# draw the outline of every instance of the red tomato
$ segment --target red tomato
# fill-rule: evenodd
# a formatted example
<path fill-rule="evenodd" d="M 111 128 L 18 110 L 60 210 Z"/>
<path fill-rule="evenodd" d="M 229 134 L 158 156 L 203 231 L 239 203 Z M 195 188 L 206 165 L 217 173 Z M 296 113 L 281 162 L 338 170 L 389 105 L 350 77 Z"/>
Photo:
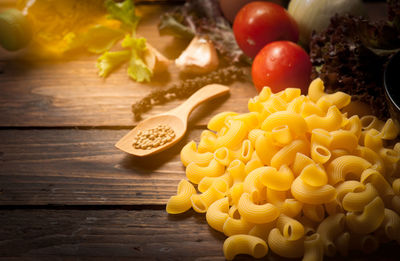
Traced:
<path fill-rule="evenodd" d="M 245 54 L 252 58 L 267 44 L 273 41 L 285 40 L 297 42 L 299 37 L 299 30 L 296 22 L 282 6 L 271 2 L 251 2 L 240 9 L 234 20 L 233 29 L 236 40 L 239 46 Z"/>
<path fill-rule="evenodd" d="M 258 53 L 253 62 L 252 67 L 252 80 L 259 93 L 264 86 L 268 86 L 275 93 L 289 87 L 301 89 L 303 94 L 307 93 L 308 88 L 310 81 L 311 68 L 312 68 L 309 56 L 299 45 L 289 41 L 276 41 L 267 45 Z"/>

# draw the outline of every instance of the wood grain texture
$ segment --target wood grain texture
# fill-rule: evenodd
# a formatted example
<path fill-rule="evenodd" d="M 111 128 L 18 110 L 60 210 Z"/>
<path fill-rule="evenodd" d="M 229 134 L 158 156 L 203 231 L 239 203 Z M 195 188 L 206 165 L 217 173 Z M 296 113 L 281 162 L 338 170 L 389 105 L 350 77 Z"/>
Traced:
<path fill-rule="evenodd" d="M 207 224 L 203 215 L 190 211 L 180 215 L 169 215 L 163 210 L 32 210 L 0 210 L 0 260 L 7 260 L 64 260 L 195 260 L 199 261 L 212 260 L 225 260 L 223 256 L 222 247 L 225 235 L 210 228 Z M 339 256 L 323 259 L 328 261 L 339 260 L 378 260 L 393 261 L 398 260 L 397 247 L 396 243 L 388 243 L 380 246 L 377 252 L 368 255 L 355 252 L 351 252 L 350 257 L 344 258 Z M 290 260 L 279 257 L 271 252 L 262 260 L 279 261 Z M 247 256 L 240 255 L 234 260 L 254 260 Z"/>
<path fill-rule="evenodd" d="M 131 109 L 131 105 L 149 93 L 157 89 L 168 87 L 173 83 L 179 81 L 182 77 L 173 64 L 169 68 L 169 72 L 154 76 L 150 83 L 137 83 L 130 79 L 126 73 L 127 65 L 122 66 L 105 79 L 97 76 L 96 60 L 98 55 L 83 55 L 65 60 L 54 61 L 39 59 L 27 59 L 29 49 L 14 53 L 0 51 L 0 126 L 53 126 L 136 126 Z M 188 42 L 169 36 L 159 36 L 157 25 L 160 14 L 168 7 L 164 6 L 140 6 L 140 12 L 143 18 L 138 29 L 138 34 L 145 37 L 151 44 L 170 59 L 177 58 Z M 201 116 L 196 124 L 205 125 L 210 116 L 210 111 L 219 111 L 234 110 L 240 112 L 246 111 L 248 98 L 253 97 L 256 93 L 255 88 L 249 83 L 237 83 L 232 85 L 230 97 L 211 102 L 207 111 L 200 111 Z M 145 117 L 167 111 L 179 105 L 183 100 L 177 100 L 163 105 L 157 106 L 148 113 L 143 115 Z"/>
<path fill-rule="evenodd" d="M 78 210 L 15 210 L 13 211 L 0 211 L 0 257 L 28 257 L 40 260 L 57 260 L 52 258 L 93 258 L 97 260 L 107 260 L 111 258 L 135 260 L 223 260 L 222 246 L 224 237 L 221 233 L 211 230 L 206 223 L 203 215 L 198 215 L 192 211 L 180 216 L 170 216 L 163 210 L 149 210 L 135 211 L 113 210 L 84 211 Z"/>
<path fill-rule="evenodd" d="M 177 185 L 181 179 L 185 177 L 184 167 L 180 161 L 180 149 L 191 139 L 198 141 L 201 130 L 192 130 L 175 146 L 163 152 L 143 159 L 134 157 L 116 149 L 113 145 L 130 130 L 75 130 L 66 129 L 34 130 L 0 130 L 0 205 L 43 205 L 54 204 L 77 205 L 138 205 L 165 204 L 169 197 L 176 193 Z"/>

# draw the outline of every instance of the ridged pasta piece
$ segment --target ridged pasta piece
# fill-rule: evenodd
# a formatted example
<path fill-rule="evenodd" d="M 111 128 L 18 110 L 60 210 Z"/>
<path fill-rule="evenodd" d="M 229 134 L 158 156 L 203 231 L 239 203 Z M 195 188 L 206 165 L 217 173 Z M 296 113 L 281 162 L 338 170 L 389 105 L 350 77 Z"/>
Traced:
<path fill-rule="evenodd" d="M 337 158 L 330 162 L 327 168 L 328 180 L 331 185 L 335 185 L 340 182 L 348 179 L 350 177 L 346 177 L 350 174 L 352 178 L 359 180 L 363 171 L 368 168 L 371 167 L 371 163 L 364 159 L 360 157 L 351 155 L 342 156 Z"/>
<path fill-rule="evenodd" d="M 377 191 L 379 195 L 384 201 L 385 203 L 390 201 L 392 197 L 393 197 L 395 193 L 388 181 L 376 170 L 374 169 L 366 169 L 362 174 L 360 180 L 363 184 L 371 183 Z"/>
<path fill-rule="evenodd" d="M 270 164 L 273 167 L 278 168 L 283 165 L 291 165 L 294 161 L 297 153 L 299 152 L 305 154 L 307 154 L 310 150 L 310 146 L 307 141 L 303 140 L 294 140 L 289 144 L 280 149 L 279 151 L 275 153 L 271 159 Z"/>
<path fill-rule="evenodd" d="M 261 125 L 261 129 L 267 131 L 272 131 L 274 128 L 282 126 L 287 125 L 293 136 L 294 137 L 302 137 L 307 130 L 307 126 L 305 120 L 299 114 L 291 112 L 283 111 L 279 111 L 275 113 L 274 113 L 267 117 Z"/>
<path fill-rule="evenodd" d="M 359 181 L 353 180 L 349 180 L 345 181 L 336 186 L 337 196 L 337 200 L 341 203 L 344 197 L 344 196 L 350 192 L 357 191 L 361 191 L 365 189 L 365 188 L 364 184 Z"/>
<path fill-rule="evenodd" d="M 333 93 L 329 94 L 326 94 L 319 99 L 317 103 L 321 103 L 322 100 L 324 100 L 335 106 L 339 109 L 341 109 L 350 104 L 351 100 L 351 96 L 343 92 L 338 91 L 338 92 Z"/>
<path fill-rule="evenodd" d="M 360 118 L 356 115 L 354 115 L 350 117 L 343 127 L 344 130 L 352 133 L 359 139 L 362 129 Z"/>
<path fill-rule="evenodd" d="M 289 143 L 293 140 L 293 137 L 289 128 L 287 125 L 281 125 L 283 126 L 278 126 L 274 128 L 271 130 L 273 139 L 279 144 L 281 145 L 285 145 Z"/>
<path fill-rule="evenodd" d="M 275 228 L 270 231 L 268 238 L 268 244 L 271 250 L 272 251 L 280 256 L 288 258 L 298 258 L 303 256 L 304 254 L 304 237 L 297 240 L 291 241 L 286 238 L 283 236 L 278 228 Z"/>
<path fill-rule="evenodd" d="M 252 159 L 252 156 L 254 152 L 254 148 L 250 141 L 251 140 L 245 139 L 242 143 L 240 148 L 238 151 L 238 152 L 235 157 L 241 160 L 245 163 Z"/>
<path fill-rule="evenodd" d="M 270 167 L 266 167 L 258 168 L 264 170 L 261 174 L 260 179 L 261 183 L 265 186 L 271 189 L 279 191 L 285 191 L 289 190 L 294 179 L 294 176 L 290 168 L 286 165 L 282 165 L 279 169 L 279 171 L 278 172 L 276 168 Z"/>
<path fill-rule="evenodd" d="M 300 113 L 302 117 L 306 117 L 312 115 L 323 116 L 325 113 L 318 105 L 311 101 L 307 101 L 309 102 L 304 102 L 301 106 Z"/>
<path fill-rule="evenodd" d="M 257 95 L 256 97 L 252 98 L 249 99 L 247 106 L 249 111 L 252 112 L 257 112 L 262 113 L 264 110 L 264 106 L 263 106 L 261 101 L 259 99 Z"/>
<path fill-rule="evenodd" d="M 301 95 L 301 90 L 298 88 L 289 88 L 291 87 L 287 88 L 280 92 L 284 93 L 283 94 L 282 97 L 286 102 L 290 102 Z"/>
<path fill-rule="evenodd" d="M 201 213 L 205 213 L 210 205 L 214 202 L 221 198 L 225 197 L 226 193 L 227 193 L 228 189 L 225 182 L 221 181 L 217 181 L 212 184 L 204 193 L 200 194 L 193 194 L 191 197 L 192 207 L 196 212 Z"/>
<path fill-rule="evenodd" d="M 230 149 L 236 149 L 246 137 L 248 133 L 248 128 L 244 122 L 239 120 L 231 120 L 226 124 L 230 125 L 227 127 L 229 127 L 227 131 L 224 135 L 217 137 L 217 138 L 215 142 L 215 148 L 219 148 L 224 146 Z"/>
<path fill-rule="evenodd" d="M 247 174 L 260 167 L 262 167 L 264 166 L 263 162 L 260 159 L 255 151 L 254 151 L 252 155 L 252 158 L 246 163 L 245 167 L 245 171 Z"/>
<path fill-rule="evenodd" d="M 248 234 L 248 233 L 254 226 L 255 225 L 247 221 L 243 218 L 236 219 L 229 216 L 225 222 L 223 228 L 223 233 L 227 236 L 237 235 L 242 234 Z"/>
<path fill-rule="evenodd" d="M 215 143 L 217 138 L 215 133 L 208 130 L 204 130 L 201 134 L 199 143 L 198 144 L 198 148 L 197 148 L 199 153 L 211 152 L 212 154 L 215 150 Z"/>
<path fill-rule="evenodd" d="M 311 131 L 314 129 L 324 129 L 328 131 L 333 131 L 339 129 L 342 123 L 343 118 L 341 113 L 337 107 L 335 106 L 331 106 L 328 110 L 327 114 L 323 117 L 315 115 L 311 115 L 307 117 L 304 119 L 307 124 L 308 130 Z"/>
<path fill-rule="evenodd" d="M 304 255 L 302 261 L 322 261 L 324 255 L 323 250 L 323 246 L 321 238 L 321 236 L 317 233 L 312 234 L 312 235 L 305 237 L 304 244 Z"/>
<path fill-rule="evenodd" d="M 243 189 L 243 183 L 241 182 L 237 182 L 239 183 L 235 183 L 229 190 L 228 195 L 230 202 L 231 206 L 232 204 L 237 205 L 242 194 L 244 190 Z"/>
<path fill-rule="evenodd" d="M 224 224 L 228 218 L 229 217 L 228 213 L 229 209 L 229 201 L 227 197 L 224 197 L 212 203 L 207 210 L 206 215 L 206 219 L 208 224 L 213 228 L 218 231 L 223 232 L 223 228 Z"/>
<path fill-rule="evenodd" d="M 299 176 L 302 180 L 302 181 L 311 186 L 318 187 L 322 186 L 327 184 L 328 180 L 327 174 L 321 165 L 313 164 L 308 164 L 310 165 L 304 167 Z"/>
<path fill-rule="evenodd" d="M 315 222 L 321 222 L 325 217 L 325 211 L 323 206 L 322 205 L 318 205 L 304 204 L 302 209 L 304 216 Z"/>
<path fill-rule="evenodd" d="M 209 130 L 216 131 L 216 132 L 221 130 L 221 128 L 226 126 L 225 123 L 226 118 L 230 116 L 234 116 L 239 114 L 235 112 L 221 112 L 212 117 L 208 123 L 207 127 Z"/>
<path fill-rule="evenodd" d="M 301 110 L 302 104 L 308 100 L 309 100 L 306 96 L 302 95 L 298 97 L 297 97 L 290 102 L 289 103 L 286 109 L 287 112 L 290 112 L 300 114 L 301 112 Z"/>
<path fill-rule="evenodd" d="M 276 153 L 280 149 L 274 143 L 273 137 L 271 132 L 264 132 L 262 136 L 261 134 L 257 139 L 255 145 L 255 150 L 260 159 L 264 165 L 270 165 L 270 162 L 272 158 Z"/>
<path fill-rule="evenodd" d="M 243 188 L 244 192 L 246 192 L 250 194 L 252 200 L 256 202 L 260 201 L 264 198 L 265 192 L 265 188 L 261 182 L 260 180 L 264 172 L 268 171 L 269 168 L 272 168 L 270 167 L 264 167 L 264 166 L 254 170 L 247 175 L 243 183 Z"/>
<path fill-rule="evenodd" d="M 287 198 L 287 191 L 279 191 L 266 187 L 266 190 L 267 202 L 272 204 L 280 208 L 281 208 L 282 205 Z"/>
<path fill-rule="evenodd" d="M 256 112 L 249 112 L 247 113 L 239 114 L 235 115 L 231 115 L 226 117 L 225 121 L 235 120 L 239 120 L 244 122 L 244 123 L 248 129 L 254 129 L 259 127 L 260 123 Z"/>
<path fill-rule="evenodd" d="M 321 97 L 325 95 L 324 89 L 325 89 L 323 81 L 319 78 L 315 78 L 310 84 L 308 90 L 308 96 L 310 99 L 311 100 L 316 103 Z"/>
<path fill-rule="evenodd" d="M 344 213 L 344 208 L 343 210 L 340 200 L 339 202 L 337 198 L 333 200 L 324 204 L 325 209 L 328 215 L 334 215 L 338 213 Z"/>
<path fill-rule="evenodd" d="M 334 243 L 335 239 L 343 232 L 345 224 L 345 216 L 342 212 L 332 216 L 329 216 L 322 221 L 319 225 L 317 229 L 317 233 L 320 234 L 324 249 L 324 254 L 331 257 L 335 255 L 337 250 L 337 248 L 335 244 Z"/>
<path fill-rule="evenodd" d="M 332 102 L 331 102 L 327 99 L 323 97 L 322 97 L 317 101 L 316 105 L 322 110 L 326 112 L 328 112 L 329 108 L 332 107 Z M 342 122 L 340 125 L 341 125 L 344 123 Z"/>
<path fill-rule="evenodd" d="M 253 147 L 255 147 L 255 145 L 257 138 L 265 133 L 266 132 L 260 129 L 253 129 L 251 130 L 250 130 L 248 134 L 248 138 L 250 141 Z"/>
<path fill-rule="evenodd" d="M 278 218 L 276 222 L 276 227 L 280 230 L 282 234 L 287 240 L 291 241 L 295 241 L 304 237 L 304 226 L 298 221 L 297 220 L 281 214 Z"/>
<path fill-rule="evenodd" d="M 261 102 L 265 102 L 266 101 L 271 97 L 272 93 L 271 89 L 268 87 L 263 87 L 261 91 L 260 92 L 257 97 L 258 97 Z"/>
<path fill-rule="evenodd" d="M 345 93 L 339 91 L 331 94 L 326 94 L 324 91 L 325 87 L 323 82 L 320 78 L 316 78 L 311 82 L 309 86 L 308 95 L 312 101 L 316 103 L 323 98 L 327 100 L 333 105 L 335 105 L 340 109 L 348 105 L 351 101 L 351 96 Z"/>
<path fill-rule="evenodd" d="M 245 167 L 244 163 L 240 160 L 238 159 L 236 159 L 232 161 L 226 170 L 230 175 L 233 180 L 233 183 L 242 182 L 243 182 L 247 174 L 245 171 Z"/>
<path fill-rule="evenodd" d="M 222 127 L 217 133 L 216 131 L 216 136 L 217 138 L 223 136 L 228 132 L 229 128 L 229 126 L 226 126 Z"/>
<path fill-rule="evenodd" d="M 235 158 L 233 154 L 228 148 L 224 147 L 220 147 L 215 151 L 213 156 L 216 161 L 222 165 L 227 166 L 231 163 L 231 161 Z"/>
<path fill-rule="evenodd" d="M 319 144 L 315 144 L 315 143 L 311 145 L 311 157 L 315 162 L 320 164 L 324 164 L 330 160 L 332 155 L 331 156 L 331 151 L 326 147 Z"/>
<path fill-rule="evenodd" d="M 291 192 L 294 198 L 304 203 L 311 204 L 321 204 L 329 202 L 333 200 L 336 196 L 336 192 L 335 188 L 329 185 L 328 184 L 320 187 L 314 187 L 309 185 L 305 183 L 298 177 L 293 181 L 291 188 Z"/>
<path fill-rule="evenodd" d="M 297 200 L 292 198 L 287 198 L 289 199 L 285 199 L 283 203 L 280 206 L 281 213 L 287 216 L 291 217 L 295 217 L 299 215 L 300 214 L 303 207 L 303 203 Z"/>
<path fill-rule="evenodd" d="M 400 128 L 399 130 L 399 126 L 392 120 L 394 119 L 389 118 L 385 123 L 381 130 L 381 138 L 387 140 L 391 140 L 396 139 L 399 134 Z"/>
<path fill-rule="evenodd" d="M 232 183 L 232 179 L 230 175 L 227 172 L 222 175 L 218 177 L 205 177 L 202 179 L 201 180 L 198 185 L 197 188 L 199 192 L 204 192 L 209 189 L 210 185 L 211 186 L 216 182 L 221 182 L 221 181 L 225 183 L 227 188 L 231 187 Z"/>
<path fill-rule="evenodd" d="M 311 143 L 314 144 L 318 144 L 328 148 L 331 144 L 333 138 L 330 132 L 329 132 L 324 129 L 313 129 L 311 132 Z"/>
<path fill-rule="evenodd" d="M 192 206 L 190 197 L 197 192 L 196 191 L 193 185 L 186 180 L 183 179 L 179 182 L 177 190 L 177 195 L 173 196 L 170 197 L 167 203 L 166 208 L 167 213 L 172 214 L 179 214 L 189 210 Z"/>
<path fill-rule="evenodd" d="M 212 153 L 208 152 L 202 153 L 197 152 L 196 143 L 193 141 L 191 141 L 182 148 L 180 155 L 181 160 L 184 166 L 186 166 L 190 163 L 193 162 L 199 165 L 204 166 L 209 164 L 209 163 L 212 159 L 214 157 Z"/>
<path fill-rule="evenodd" d="M 225 173 L 225 166 L 221 164 L 217 161 L 214 159 L 212 159 L 209 164 L 208 166 L 201 166 L 195 163 L 194 162 L 189 164 L 186 169 L 186 175 L 187 177 L 192 183 L 197 184 L 205 177 L 216 177 L 220 176 Z"/>
<path fill-rule="evenodd" d="M 332 140 L 329 147 L 330 150 L 341 149 L 343 149 L 351 153 L 357 148 L 358 144 L 358 138 L 356 135 L 351 132 L 342 130 L 336 130 L 338 131 L 333 131 L 329 134 L 332 136 Z"/>
<path fill-rule="evenodd" d="M 349 232 L 345 231 L 347 232 L 344 232 L 337 237 L 334 242 L 335 245 L 337 250 L 341 256 L 348 256 L 349 249 L 350 247 L 350 240 L 351 236 Z"/>
<path fill-rule="evenodd" d="M 363 130 L 367 130 L 374 129 L 378 131 L 381 130 L 384 124 L 383 122 L 379 120 L 376 116 L 370 115 L 365 115 L 360 118 L 362 129 Z"/>
<path fill-rule="evenodd" d="M 383 148 L 379 150 L 379 154 L 385 163 L 385 164 L 391 166 L 389 165 L 396 164 L 400 159 L 400 152 L 397 151 L 392 149 L 387 148 Z"/>
<path fill-rule="evenodd" d="M 250 194 L 246 193 L 242 194 L 238 204 L 238 209 L 241 216 L 246 220 L 252 223 L 257 224 L 268 223 L 273 221 L 277 219 L 280 213 L 279 209 L 275 206 L 269 203 L 267 203 L 260 205 L 255 204 L 251 199 Z"/>
<path fill-rule="evenodd" d="M 256 236 L 266 241 L 268 240 L 268 236 L 270 232 L 276 225 L 276 221 L 273 221 L 273 222 L 261 224 L 257 224 L 253 227 L 252 227 L 248 233 L 249 235 Z"/>
<path fill-rule="evenodd" d="M 224 255 L 227 260 L 233 260 L 236 255 L 243 254 L 251 255 L 255 258 L 261 258 L 265 256 L 268 252 L 268 247 L 265 241 L 257 237 L 249 235 L 234 235 L 229 237 L 224 241 L 223 248 Z"/>
<path fill-rule="evenodd" d="M 343 198 L 342 201 L 342 206 L 344 210 L 352 212 L 356 212 L 363 211 L 364 207 L 368 204 L 374 199 L 378 196 L 378 194 L 376 190 L 373 186 L 372 184 L 368 183 L 366 184 L 365 185 L 364 190 L 359 190 L 352 192 L 347 193 Z"/>
<path fill-rule="evenodd" d="M 353 232 L 359 234 L 367 234 L 372 232 L 376 230 L 381 224 L 384 218 L 384 203 L 380 197 L 375 197 L 372 201 L 365 205 L 363 211 L 359 214 L 356 212 L 348 212 L 346 215 L 346 223 L 348 228 Z"/>
<path fill-rule="evenodd" d="M 370 234 L 363 235 L 352 233 L 350 235 L 350 248 L 353 249 L 358 250 L 362 252 L 367 254 L 372 253 L 378 249 L 379 245 L 379 241 L 374 235 Z"/>
<path fill-rule="evenodd" d="M 384 210 L 384 220 L 382 221 L 381 228 L 384 232 L 387 238 L 391 240 L 395 240 L 400 243 L 400 216 L 394 211 L 390 209 L 386 208 Z"/>
<path fill-rule="evenodd" d="M 383 148 L 383 142 L 381 138 L 381 134 L 378 130 L 374 129 L 369 129 L 371 130 L 367 130 L 364 134 L 364 143 L 363 141 L 364 146 L 371 149 L 372 150 L 377 152 Z"/>
<path fill-rule="evenodd" d="M 394 196 L 393 196 L 391 201 L 390 204 L 390 208 L 396 212 L 396 213 L 400 214 L 400 196 L 396 195 Z"/>
<path fill-rule="evenodd" d="M 269 99 L 263 103 L 265 109 L 272 112 L 283 111 L 285 111 L 287 107 L 288 103 L 281 97 L 280 98 L 279 94 L 272 94 Z"/>
<path fill-rule="evenodd" d="M 304 167 L 305 167 L 310 164 L 314 164 L 315 162 L 310 158 L 302 153 L 297 152 L 292 167 L 293 172 L 296 177 L 300 174 Z"/>
<path fill-rule="evenodd" d="M 365 159 L 366 160 L 372 164 L 372 166 L 370 168 L 374 169 L 378 171 L 383 175 L 385 175 L 386 171 L 385 163 L 384 162 L 377 152 L 376 152 L 371 149 L 364 146 L 358 146 L 356 150 L 354 152 L 355 155 Z"/>
<path fill-rule="evenodd" d="M 393 190 L 396 195 L 400 196 L 400 178 L 395 179 L 392 183 L 392 186 Z"/>

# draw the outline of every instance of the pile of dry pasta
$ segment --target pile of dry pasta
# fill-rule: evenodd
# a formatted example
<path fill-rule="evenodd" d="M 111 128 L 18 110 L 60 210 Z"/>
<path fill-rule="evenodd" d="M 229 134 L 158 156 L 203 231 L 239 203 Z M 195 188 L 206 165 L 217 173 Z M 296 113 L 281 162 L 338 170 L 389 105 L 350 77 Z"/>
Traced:
<path fill-rule="evenodd" d="M 342 92 L 325 94 L 323 82 L 317 78 L 310 84 L 307 96 L 302 95 L 299 89 L 289 88 L 274 95 L 266 86 L 259 95 L 248 101 L 249 113 L 240 114 L 232 112 L 225 112 L 215 115 L 208 124 L 208 130 L 203 131 L 198 144 L 191 140 L 181 151 L 181 159 L 186 168 L 186 178 L 179 183 L 177 193 L 169 199 L 166 208 L 168 213 L 175 214 L 184 212 L 191 208 L 200 213 L 205 213 L 209 225 L 227 236 L 223 246 L 225 258 L 230 260 L 239 254 L 247 254 L 257 258 L 265 256 L 269 250 L 283 257 L 307 260 L 323 260 L 324 256 L 347 255 L 353 249 L 369 252 L 376 250 L 380 243 L 395 240 L 400 243 L 400 177 L 399 173 L 400 143 L 395 143 L 400 128 L 390 119 L 384 123 L 373 116 L 349 116 L 341 110 L 351 102 L 351 96 Z"/>

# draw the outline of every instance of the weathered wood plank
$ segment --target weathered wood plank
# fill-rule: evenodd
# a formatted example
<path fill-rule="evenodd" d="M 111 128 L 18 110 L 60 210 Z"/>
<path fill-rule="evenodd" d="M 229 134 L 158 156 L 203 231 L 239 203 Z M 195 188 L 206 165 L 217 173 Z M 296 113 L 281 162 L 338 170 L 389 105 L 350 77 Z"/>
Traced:
<path fill-rule="evenodd" d="M 145 159 L 137 158 L 120 151 L 114 147 L 115 142 L 130 130 L 95 130 L 51 129 L 49 130 L 0 130 L 0 205 L 40 205 L 55 204 L 78 205 L 116 205 L 165 204 L 169 197 L 176 193 L 176 188 L 179 180 L 185 177 L 184 168 L 179 158 L 179 151 L 189 139 L 199 140 L 200 130 L 191 130 L 182 141 L 169 150 Z"/>
<path fill-rule="evenodd" d="M 224 260 L 222 248 L 225 235 L 210 228 L 207 224 L 203 215 L 191 211 L 177 216 L 169 215 L 163 210 L 33 210 L 0 210 L 0 260 L 12 260 L 20 258 L 27 260 L 108 260 L 112 259 L 123 260 Z M 338 256 L 324 260 L 380 260 L 391 261 L 398 260 L 398 245 L 394 243 L 388 243 L 380 246 L 377 252 L 368 255 L 351 252 L 350 256 L 346 258 Z M 277 256 L 270 251 L 265 260 L 283 261 L 288 260 Z M 234 260 L 254 260 L 249 257 L 242 255 Z"/>
<path fill-rule="evenodd" d="M 122 258 L 140 260 L 223 260 L 222 247 L 224 236 L 217 232 L 211 230 L 206 224 L 204 215 L 198 215 L 191 211 L 181 216 L 171 217 L 163 210 L 147 210 L 135 211 L 113 210 L 84 211 L 80 210 L 15 210 L 13 211 L 0 211 L 0 257 L 18 257 L 37 258 L 41 260 L 57 257 L 103 258 L 102 260 L 109 258 Z"/>
<path fill-rule="evenodd" d="M 14 53 L 0 51 L 0 126 L 132 126 L 136 124 L 131 111 L 131 105 L 142 98 L 151 91 L 169 86 L 173 83 L 179 81 L 182 77 L 173 64 L 169 68 L 169 72 L 154 77 L 151 82 L 142 84 L 135 82 L 129 78 L 126 72 L 126 65 L 118 69 L 105 79 L 97 76 L 96 60 L 98 55 L 84 55 L 76 57 L 71 57 L 67 60 L 53 61 L 47 60 L 26 60 L 28 49 Z M 157 25 L 160 14 L 168 8 L 167 6 L 141 6 L 140 11 L 143 17 L 138 28 L 138 34 L 143 36 L 154 46 L 170 59 L 176 58 L 188 43 L 169 36 L 160 36 L 157 29 Z M 237 83 L 232 86 L 231 96 L 212 102 L 207 111 L 202 111 L 197 124 L 206 124 L 211 111 L 218 111 L 233 110 L 241 112 L 246 111 L 248 98 L 256 94 L 255 88 L 249 83 Z M 183 101 L 175 101 L 155 108 L 143 117 L 166 111 L 175 107 Z"/>

